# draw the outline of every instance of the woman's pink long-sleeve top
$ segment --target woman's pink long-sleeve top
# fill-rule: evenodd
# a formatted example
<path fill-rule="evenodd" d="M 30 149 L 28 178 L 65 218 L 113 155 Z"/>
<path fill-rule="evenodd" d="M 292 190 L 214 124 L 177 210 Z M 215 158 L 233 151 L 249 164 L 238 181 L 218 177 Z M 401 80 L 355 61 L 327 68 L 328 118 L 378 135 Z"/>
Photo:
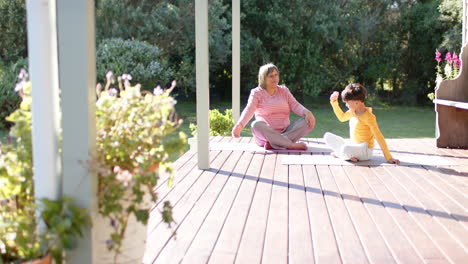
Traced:
<path fill-rule="evenodd" d="M 272 128 L 280 132 L 289 126 L 290 122 L 289 116 L 291 111 L 301 116 L 304 116 L 306 108 L 297 101 L 286 86 L 279 85 L 275 94 L 270 96 L 265 88 L 257 87 L 251 90 L 247 105 L 243 111 L 239 120 L 238 123 L 243 129 L 248 122 L 255 114 L 256 120 L 263 120 Z"/>

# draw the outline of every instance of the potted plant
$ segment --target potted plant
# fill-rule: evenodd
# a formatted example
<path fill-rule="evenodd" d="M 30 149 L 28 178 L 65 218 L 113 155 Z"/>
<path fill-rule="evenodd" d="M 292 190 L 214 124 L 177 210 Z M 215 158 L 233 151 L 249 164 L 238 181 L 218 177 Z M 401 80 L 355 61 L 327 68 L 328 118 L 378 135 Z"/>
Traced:
<path fill-rule="evenodd" d="M 90 219 L 86 211 L 78 206 L 71 198 L 63 197 L 57 200 L 42 199 L 37 204 L 34 196 L 31 143 L 31 110 L 30 83 L 26 81 L 25 72 L 19 74 L 22 79 L 20 83 L 22 99 L 21 106 L 6 119 L 14 124 L 10 131 L 10 136 L 15 140 L 7 144 L 0 145 L 0 259 L 2 263 L 51 263 L 52 259 L 57 263 L 62 263 L 65 250 L 71 250 L 75 248 L 82 229 L 90 224 Z M 37 219 L 36 214 L 38 207 L 41 213 L 39 217 L 44 223 L 44 229 L 37 230 Z"/>
<path fill-rule="evenodd" d="M 176 152 L 182 152 L 186 143 L 186 137 L 184 133 L 172 134 L 178 128 L 182 121 L 177 117 L 175 110 L 176 100 L 169 95 L 175 87 L 177 82 L 172 82 L 171 87 L 165 90 L 158 86 L 151 92 L 142 90 L 139 84 L 132 86 L 130 82 L 132 78 L 128 73 L 118 77 L 116 83 L 112 72 L 108 72 L 106 86 L 101 90 L 101 86 L 97 85 L 96 122 L 97 138 L 96 156 L 90 160 L 90 166 L 98 176 L 98 207 L 99 213 L 106 221 L 107 225 L 111 230 L 105 243 L 108 249 L 114 251 L 114 263 L 121 253 L 129 221 L 133 219 L 141 223 L 146 235 L 146 227 L 151 207 L 157 199 L 157 195 L 153 190 L 157 183 L 160 173 L 168 173 L 172 175 L 172 171 L 169 155 Z M 164 221 L 168 223 L 172 222 L 170 202 L 166 202 L 162 212 Z M 139 241 L 130 241 L 134 244 Z M 171 175 L 169 183 L 173 180 Z M 143 245 L 140 250 L 145 250 Z"/>
<path fill-rule="evenodd" d="M 117 79 L 118 88 L 111 87 L 115 79 L 110 72 L 107 76 L 108 81 L 103 91 L 97 85 L 96 120 L 97 139 L 96 155 L 89 160 L 89 167 L 98 177 L 98 206 L 99 214 L 111 231 L 106 236 L 106 247 L 114 253 L 114 262 L 119 258 L 129 222 L 133 218 L 144 226 L 147 222 L 152 204 L 156 201 L 157 195 L 153 190 L 157 183 L 159 173 L 167 173 L 173 175 L 169 155 L 178 151 L 182 152 L 186 143 L 185 133 L 169 136 L 182 122 L 175 113 L 176 100 L 170 96 L 170 92 L 175 88 L 176 82 L 172 81 L 172 86 L 165 90 L 158 86 L 151 92 L 140 90 L 140 85 L 131 86 L 131 76 L 125 74 Z M 74 205 L 73 201 L 66 197 L 57 201 L 43 200 L 38 206 L 34 203 L 31 140 L 31 84 L 25 80 L 24 73 L 18 90 L 23 99 L 20 108 L 9 116 L 8 120 L 15 124 L 10 132 L 15 142 L 1 146 L 0 167 L 0 250 L 1 260 L 7 263 L 35 258 L 49 254 L 60 264 L 63 249 L 70 249 L 76 246 L 76 238 L 81 234 L 80 229 L 88 224 L 87 214 Z M 41 217 L 46 225 L 46 231 L 38 235 L 36 231 L 36 207 L 41 205 Z M 162 213 L 164 222 L 172 223 L 171 204 L 166 201 Z M 167 181 L 171 184 L 172 177 Z"/>

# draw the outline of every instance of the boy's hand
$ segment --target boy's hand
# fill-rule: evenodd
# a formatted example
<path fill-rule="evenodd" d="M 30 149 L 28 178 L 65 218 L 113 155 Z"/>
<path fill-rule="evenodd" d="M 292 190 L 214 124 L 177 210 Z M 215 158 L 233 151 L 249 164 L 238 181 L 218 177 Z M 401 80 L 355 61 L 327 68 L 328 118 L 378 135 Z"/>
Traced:
<path fill-rule="evenodd" d="M 333 102 L 337 101 L 339 96 L 339 92 L 338 91 L 334 91 L 331 95 L 330 97 L 330 101 Z"/>
<path fill-rule="evenodd" d="M 390 159 L 389 158 L 388 163 L 399 165 L 400 163 L 401 162 L 397 159 L 392 159 L 394 158 Z"/>

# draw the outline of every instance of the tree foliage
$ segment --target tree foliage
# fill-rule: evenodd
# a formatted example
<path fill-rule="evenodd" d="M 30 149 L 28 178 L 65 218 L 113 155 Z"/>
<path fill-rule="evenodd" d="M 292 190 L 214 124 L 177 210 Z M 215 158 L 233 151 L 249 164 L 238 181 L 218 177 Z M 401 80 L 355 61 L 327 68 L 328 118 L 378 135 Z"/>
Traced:
<path fill-rule="evenodd" d="M 25 0 L 0 0 L 0 61 L 9 62 L 17 61 L 21 57 L 25 57 L 27 53 L 27 48 L 26 13 Z"/>
<path fill-rule="evenodd" d="M 177 79 L 179 86 L 183 87 L 185 94 L 195 92 L 195 18 L 194 1 L 188 0 L 165 1 L 161 0 L 100 0 L 97 4 L 97 40 L 111 38 L 134 39 L 147 42 L 161 49 L 163 54 L 171 63 L 171 68 L 176 69 L 173 79 Z M 230 26 L 226 20 L 226 7 L 219 1 L 210 1 L 209 12 L 210 17 L 209 21 L 210 35 L 209 41 L 210 47 L 210 65 L 211 79 L 217 78 L 215 73 L 222 72 L 225 68 L 226 64 L 230 63 L 230 49 L 231 41 Z"/>
<path fill-rule="evenodd" d="M 442 52 L 449 51 L 459 53 L 461 46 L 462 9 L 460 0 L 351 0 L 330 1 L 322 0 L 307 1 L 303 0 L 278 1 L 273 0 L 241 0 L 241 87 L 243 94 L 248 94 L 248 90 L 256 86 L 258 67 L 265 63 L 273 62 L 280 68 L 282 81 L 296 94 L 317 95 L 340 89 L 350 81 L 362 82 L 372 93 L 402 102 L 411 103 L 433 89 L 435 77 L 433 56 L 436 48 Z M 97 43 L 113 38 L 142 41 L 158 48 L 161 54 L 154 62 L 167 61 L 172 73 L 171 79 L 178 79 L 178 94 L 189 95 L 195 92 L 195 1 L 189 0 L 96 0 L 96 29 Z M 228 98 L 231 90 L 231 0 L 209 0 L 210 92 Z M 25 7 L 24 0 L 0 0 L 0 59 L 5 64 L 13 63 L 20 57 L 27 57 L 26 42 Z"/>

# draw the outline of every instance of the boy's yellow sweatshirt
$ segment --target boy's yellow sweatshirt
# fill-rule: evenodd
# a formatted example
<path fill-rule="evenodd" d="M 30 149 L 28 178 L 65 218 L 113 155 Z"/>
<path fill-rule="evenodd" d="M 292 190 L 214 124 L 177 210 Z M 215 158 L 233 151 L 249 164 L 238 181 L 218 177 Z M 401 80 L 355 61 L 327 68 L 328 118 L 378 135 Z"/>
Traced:
<path fill-rule="evenodd" d="M 350 137 L 353 142 L 358 143 L 367 142 L 369 148 L 374 148 L 374 138 L 376 139 L 382 150 L 387 161 L 393 158 L 389 151 L 388 147 L 384 138 L 379 128 L 376 120 L 376 116 L 372 112 L 372 108 L 366 106 L 366 110 L 362 115 L 357 115 L 351 111 L 343 112 L 339 105 L 338 101 L 330 102 L 333 108 L 333 110 L 339 121 L 344 122 L 349 120 L 350 132 Z"/>

